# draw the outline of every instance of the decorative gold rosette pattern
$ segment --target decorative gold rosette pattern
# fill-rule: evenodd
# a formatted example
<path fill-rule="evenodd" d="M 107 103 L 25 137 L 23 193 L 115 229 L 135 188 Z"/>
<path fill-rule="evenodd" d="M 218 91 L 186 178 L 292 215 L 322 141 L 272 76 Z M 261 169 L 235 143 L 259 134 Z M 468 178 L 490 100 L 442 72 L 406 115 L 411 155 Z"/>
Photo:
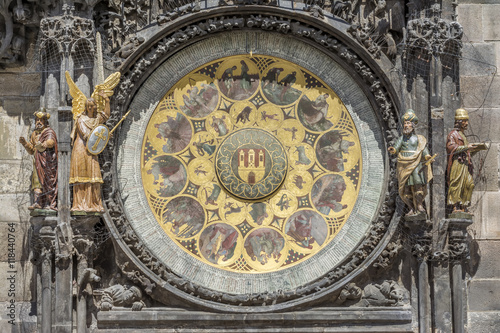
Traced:
<path fill-rule="evenodd" d="M 346 107 L 334 91 L 309 71 L 285 60 L 263 55 L 240 55 L 220 59 L 206 64 L 190 73 L 176 83 L 159 103 L 149 121 L 144 135 L 141 166 L 142 184 L 151 209 L 164 232 L 183 250 L 204 263 L 226 270 L 249 273 L 268 272 L 286 268 L 308 259 L 327 245 L 337 234 L 354 208 L 359 191 L 362 174 L 361 145 L 355 125 Z"/>

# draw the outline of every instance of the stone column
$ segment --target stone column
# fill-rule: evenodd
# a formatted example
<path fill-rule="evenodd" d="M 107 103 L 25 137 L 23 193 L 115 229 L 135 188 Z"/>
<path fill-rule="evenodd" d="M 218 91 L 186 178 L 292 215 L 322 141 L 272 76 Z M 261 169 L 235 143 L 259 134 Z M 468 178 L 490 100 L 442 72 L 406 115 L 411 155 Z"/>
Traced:
<path fill-rule="evenodd" d="M 432 235 L 431 237 L 432 223 L 428 220 L 408 220 L 404 222 L 411 236 L 415 243 L 412 245 L 412 253 L 415 257 L 412 267 L 417 267 L 416 272 L 412 275 L 417 276 L 418 294 L 418 310 L 419 332 L 422 333 L 432 332 L 430 290 L 429 272 L 428 259 L 431 253 Z"/>
<path fill-rule="evenodd" d="M 69 178 L 71 149 L 71 137 L 70 139 L 72 115 L 70 107 L 59 107 L 58 112 L 59 127 L 58 140 L 58 191 L 58 224 L 56 230 L 56 240 L 55 245 L 56 254 L 55 258 L 56 266 L 55 276 L 56 284 L 55 317 L 55 332 L 68 333 L 72 332 L 72 316 L 73 306 L 72 302 L 73 298 L 72 289 L 73 276 L 72 271 L 73 266 L 72 261 L 73 252 L 72 237 L 72 232 L 70 222 L 70 209 L 71 205 L 70 198 Z"/>
<path fill-rule="evenodd" d="M 450 262 L 452 267 L 451 271 L 453 315 L 453 333 L 461 333 L 465 332 L 465 326 L 467 318 L 466 309 L 464 305 L 465 291 L 466 287 L 463 276 L 463 263 L 469 259 L 469 243 L 467 239 L 467 227 L 473 223 L 473 219 L 462 219 L 454 218 L 449 220 L 449 237 L 448 246 Z"/>
<path fill-rule="evenodd" d="M 87 303 L 88 297 L 92 292 L 88 284 L 91 282 L 97 282 L 101 279 L 96 276 L 94 271 L 88 267 L 92 266 L 93 252 L 93 247 L 94 225 L 99 221 L 100 217 L 98 216 L 75 216 L 72 220 L 72 229 L 74 232 L 74 243 L 76 251 L 77 265 L 77 289 L 76 293 L 77 301 L 77 332 L 82 333 L 87 332 Z"/>
<path fill-rule="evenodd" d="M 430 141 L 432 148 L 432 153 L 437 155 L 432 165 L 433 173 L 433 180 L 430 187 L 431 199 L 431 210 L 433 225 L 432 233 L 433 237 L 431 275 L 432 279 L 433 297 L 432 301 L 434 329 L 439 331 L 448 332 L 452 329 L 450 320 L 451 312 L 451 298 L 450 275 L 445 248 L 446 247 L 447 229 L 448 225 L 445 220 L 445 187 L 446 153 L 444 139 L 446 135 L 444 128 L 443 109 L 433 107 L 431 110 L 431 128 Z M 436 59 L 436 94 L 440 93 L 442 88 L 441 68 L 441 62 Z M 435 96 L 434 103 L 441 103 L 442 99 Z"/>
<path fill-rule="evenodd" d="M 40 216 L 30 218 L 30 220 L 33 230 L 33 262 L 39 265 L 39 269 L 41 277 L 41 333 L 52 333 L 52 273 L 53 265 L 54 237 L 54 230 L 57 223 L 57 217 L 53 216 L 48 216 L 46 217 Z"/>

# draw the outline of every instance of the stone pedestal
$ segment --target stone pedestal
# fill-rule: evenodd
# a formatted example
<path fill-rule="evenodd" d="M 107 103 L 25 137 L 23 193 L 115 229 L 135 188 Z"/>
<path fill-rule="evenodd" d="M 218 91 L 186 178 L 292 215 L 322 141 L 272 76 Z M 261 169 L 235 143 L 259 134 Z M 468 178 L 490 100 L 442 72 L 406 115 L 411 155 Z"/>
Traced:
<path fill-rule="evenodd" d="M 463 268 L 463 263 L 469 259 L 469 246 L 467 229 L 474 221 L 470 218 L 452 218 L 447 220 L 449 221 L 449 238 L 448 245 L 451 268 L 452 299 L 453 309 L 453 331 L 456 333 L 466 332 L 464 328 L 466 324 L 467 317 L 464 305 L 464 301 L 466 292 L 466 286 L 464 281 Z"/>
<path fill-rule="evenodd" d="M 55 228 L 57 224 L 57 216 L 37 216 L 35 217 L 31 217 L 30 221 L 33 232 L 33 238 L 32 242 L 33 246 L 33 260 L 35 264 L 38 264 L 38 268 L 41 276 L 41 318 L 39 317 L 41 324 L 41 333 L 48 333 L 52 332 L 52 276 L 54 255 L 53 257 L 55 234 Z"/>

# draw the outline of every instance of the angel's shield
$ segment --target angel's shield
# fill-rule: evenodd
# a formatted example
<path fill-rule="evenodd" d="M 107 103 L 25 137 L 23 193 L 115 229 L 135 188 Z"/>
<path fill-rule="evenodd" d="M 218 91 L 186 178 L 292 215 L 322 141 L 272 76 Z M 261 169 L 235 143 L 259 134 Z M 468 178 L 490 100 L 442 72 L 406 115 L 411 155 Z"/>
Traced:
<path fill-rule="evenodd" d="M 96 155 L 102 152 L 106 146 L 108 142 L 109 138 L 109 130 L 106 126 L 101 124 L 94 128 L 91 133 L 87 141 L 87 149 L 91 154 Z"/>

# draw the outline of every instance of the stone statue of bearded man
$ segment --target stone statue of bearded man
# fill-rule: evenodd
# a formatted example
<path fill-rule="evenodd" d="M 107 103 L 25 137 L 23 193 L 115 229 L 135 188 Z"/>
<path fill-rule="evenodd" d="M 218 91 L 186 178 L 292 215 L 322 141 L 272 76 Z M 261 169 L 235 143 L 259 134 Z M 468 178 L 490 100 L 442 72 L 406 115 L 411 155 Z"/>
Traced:
<path fill-rule="evenodd" d="M 423 160 L 430 160 L 431 156 L 427 148 L 427 141 L 424 136 L 415 134 L 415 127 L 418 123 L 418 119 L 413 110 L 409 109 L 402 117 L 403 125 L 403 135 L 398 138 L 394 146 L 388 149 L 391 154 L 398 154 L 397 160 L 397 170 L 399 193 L 404 203 L 409 207 L 409 211 L 406 215 L 407 217 L 414 216 L 425 217 L 424 200 L 427 194 L 426 184 L 432 179 L 432 171 L 429 163 Z"/>

